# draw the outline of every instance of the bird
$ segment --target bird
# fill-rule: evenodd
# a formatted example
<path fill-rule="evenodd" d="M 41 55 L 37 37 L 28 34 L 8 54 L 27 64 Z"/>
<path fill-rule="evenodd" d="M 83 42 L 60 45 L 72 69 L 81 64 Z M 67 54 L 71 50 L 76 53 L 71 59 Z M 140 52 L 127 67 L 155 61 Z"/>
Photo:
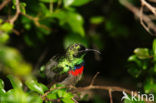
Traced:
<path fill-rule="evenodd" d="M 66 50 L 65 55 L 61 56 L 62 57 L 53 56 L 45 66 L 45 74 L 48 78 L 48 80 L 52 80 L 52 81 L 54 85 L 54 82 L 68 86 L 69 85 L 75 85 L 81 80 L 84 69 L 84 64 L 85 64 L 84 60 L 84 56 L 88 53 L 86 52 L 93 51 L 99 53 L 101 53 L 98 51 L 93 49 L 89 49 L 82 45 L 83 44 L 77 43 L 73 43 L 73 44 L 69 46 Z"/>

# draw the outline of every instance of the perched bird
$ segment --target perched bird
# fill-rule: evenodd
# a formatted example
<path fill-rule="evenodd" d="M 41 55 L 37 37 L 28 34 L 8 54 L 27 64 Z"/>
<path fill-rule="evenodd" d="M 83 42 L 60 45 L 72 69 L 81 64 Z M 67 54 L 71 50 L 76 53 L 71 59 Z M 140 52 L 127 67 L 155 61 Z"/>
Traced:
<path fill-rule="evenodd" d="M 75 43 L 71 45 L 67 48 L 65 55 L 59 58 L 55 57 L 57 56 L 51 58 L 50 61 L 46 64 L 45 69 L 45 73 L 47 77 L 51 80 L 53 81 L 51 82 L 57 81 L 57 83 L 60 83 L 66 85 L 75 85 L 81 78 L 83 73 L 84 67 L 84 57 L 88 51 L 94 51 L 99 53 L 99 51 L 92 49 L 88 49 L 83 46 L 83 45 L 76 43 Z"/>

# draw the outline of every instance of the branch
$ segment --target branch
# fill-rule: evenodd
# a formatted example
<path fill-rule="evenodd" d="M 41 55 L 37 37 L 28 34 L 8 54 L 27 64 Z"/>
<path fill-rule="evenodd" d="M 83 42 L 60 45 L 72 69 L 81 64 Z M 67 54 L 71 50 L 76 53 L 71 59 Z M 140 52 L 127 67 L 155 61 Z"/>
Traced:
<path fill-rule="evenodd" d="M 0 5 L 0 10 L 1 10 L 12 0 L 3 0 L 3 1 Z"/>
<path fill-rule="evenodd" d="M 155 17 L 156 13 L 155 15 L 155 10 L 153 9 L 156 9 L 152 6 L 151 6 L 148 4 L 147 3 L 145 0 L 141 0 L 142 4 L 142 7 L 141 5 L 140 10 L 136 7 L 130 3 L 126 0 L 120 0 L 120 3 L 123 5 L 129 10 L 140 20 L 140 24 L 144 27 L 144 29 L 152 35 L 155 35 L 156 37 L 156 26 L 154 22 L 152 20 L 153 16 L 144 14 L 143 12 L 143 8 L 144 6 L 148 7 L 148 8 L 154 15 Z M 154 34 L 150 31 L 153 30 Z"/>
<path fill-rule="evenodd" d="M 37 17 L 33 17 L 23 13 L 20 11 L 20 4 L 19 0 L 16 0 L 16 12 L 14 16 L 10 19 L 8 20 L 11 24 L 15 24 L 14 23 L 18 18 L 20 14 L 21 14 L 26 17 L 33 21 L 36 26 L 39 27 L 43 28 L 50 31 L 51 29 L 46 26 L 39 23 L 39 18 Z"/>
<path fill-rule="evenodd" d="M 14 16 L 9 20 L 10 24 L 14 24 L 14 23 L 17 19 L 19 16 L 21 11 L 20 10 L 20 5 L 19 0 L 16 0 L 16 12 Z"/>
<path fill-rule="evenodd" d="M 74 93 L 80 93 L 82 91 L 90 90 L 94 89 L 103 90 L 107 90 L 109 92 L 110 102 L 110 103 L 114 103 L 113 102 L 112 92 L 124 92 L 122 91 L 126 92 L 126 93 L 131 95 L 131 90 L 124 88 L 116 86 L 107 86 L 93 85 L 96 78 L 99 73 L 100 72 L 97 72 L 94 77 L 93 77 L 89 86 L 83 87 L 76 87 L 71 85 L 69 86 L 59 87 L 53 88 L 43 94 L 41 97 L 43 100 L 49 100 L 45 97 L 52 91 L 58 89 L 66 88 L 70 88 L 71 91 L 69 92 Z M 136 92 L 134 92 L 134 95 L 138 96 L 139 94 Z M 148 103 L 149 103 L 151 102 L 147 101 L 146 100 L 144 97 L 144 101 Z M 76 99 L 72 100 L 76 103 L 78 102 L 74 101 Z"/>
<path fill-rule="evenodd" d="M 48 27 L 39 23 L 39 18 L 37 17 L 33 17 L 29 15 L 22 13 L 21 12 L 22 15 L 33 21 L 36 26 L 39 27 L 43 28 L 50 31 L 51 29 Z"/>
<path fill-rule="evenodd" d="M 90 86 L 92 86 L 96 78 L 99 74 L 99 72 L 97 72 L 94 76 L 91 81 Z"/>
<path fill-rule="evenodd" d="M 141 4 L 144 8 L 144 6 L 147 7 L 156 17 L 156 8 L 152 6 L 144 0 L 141 0 Z"/>
<path fill-rule="evenodd" d="M 113 103 L 112 94 L 111 88 L 109 91 L 110 103 Z"/>

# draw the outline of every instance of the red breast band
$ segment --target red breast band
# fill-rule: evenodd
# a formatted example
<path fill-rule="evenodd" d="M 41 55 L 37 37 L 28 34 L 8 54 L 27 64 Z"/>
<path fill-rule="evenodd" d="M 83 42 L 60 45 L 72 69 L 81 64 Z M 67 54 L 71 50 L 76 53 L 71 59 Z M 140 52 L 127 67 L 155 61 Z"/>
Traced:
<path fill-rule="evenodd" d="M 70 70 L 68 73 L 73 75 L 74 76 L 78 76 L 78 75 L 83 73 L 84 66 L 83 65 L 78 69 L 74 70 Z"/>

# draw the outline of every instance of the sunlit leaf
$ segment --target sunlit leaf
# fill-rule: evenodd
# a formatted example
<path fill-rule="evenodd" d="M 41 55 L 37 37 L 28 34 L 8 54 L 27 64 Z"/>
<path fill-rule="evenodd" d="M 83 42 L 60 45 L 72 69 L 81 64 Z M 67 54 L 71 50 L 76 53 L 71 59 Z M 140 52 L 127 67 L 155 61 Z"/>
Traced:
<path fill-rule="evenodd" d="M 20 8 L 21 12 L 25 14 L 26 12 L 26 8 L 25 10 L 26 4 L 25 2 L 20 2 Z"/>
<path fill-rule="evenodd" d="M 66 7 L 67 7 L 71 5 L 74 1 L 75 0 L 63 0 L 65 8 Z"/>
<path fill-rule="evenodd" d="M 62 102 L 65 103 L 76 103 L 70 98 L 65 98 L 61 99 Z"/>
<path fill-rule="evenodd" d="M 0 26 L 0 30 L 4 31 L 5 32 L 9 32 L 13 27 L 13 25 L 9 23 L 5 22 L 7 23 L 5 23 L 1 25 Z"/>
<path fill-rule="evenodd" d="M 0 99 L 1 103 L 27 103 L 27 94 L 25 93 L 20 89 L 12 89 L 8 91 L 8 92 L 1 96 L 1 101 Z"/>
<path fill-rule="evenodd" d="M 4 88 L 4 83 L 2 79 L 0 79 L 0 88 Z"/>
<path fill-rule="evenodd" d="M 20 80 L 17 78 L 11 75 L 6 76 L 8 77 L 14 89 L 15 88 L 22 88 L 22 84 Z"/>
<path fill-rule="evenodd" d="M 90 20 L 91 23 L 94 24 L 99 24 L 103 22 L 104 21 L 104 17 L 98 16 L 94 17 L 93 16 Z"/>
<path fill-rule="evenodd" d="M 145 48 L 136 48 L 134 51 L 134 52 L 139 59 L 145 59 L 150 58 L 149 51 L 149 49 Z"/>
<path fill-rule="evenodd" d="M 6 43 L 9 39 L 10 38 L 8 34 L 7 33 L 4 33 L 0 34 L 0 43 Z"/>
<path fill-rule="evenodd" d="M 71 4 L 74 6 L 80 6 L 88 3 L 93 0 L 73 0 L 75 1 Z"/>
<path fill-rule="evenodd" d="M 28 80 L 27 79 L 26 84 L 29 88 L 30 90 L 35 91 L 41 94 L 44 94 L 44 91 L 48 89 L 45 85 L 41 84 L 34 80 Z"/>
<path fill-rule="evenodd" d="M 154 39 L 153 44 L 153 51 L 154 61 L 156 61 L 156 39 Z"/>
<path fill-rule="evenodd" d="M 62 11 L 58 11 L 52 15 L 54 16 L 53 17 L 57 18 L 58 20 L 59 18 L 60 25 L 67 29 L 71 29 L 68 31 L 71 31 L 80 35 L 83 37 L 85 36 L 85 32 L 83 26 L 83 21 L 84 23 L 82 16 L 80 14 L 73 12 L 69 12 L 64 10 Z M 71 28 L 68 28 L 69 27 Z"/>
<path fill-rule="evenodd" d="M 47 3 L 51 3 L 52 2 L 53 3 L 59 1 L 57 0 L 39 0 L 42 2 Z"/>

